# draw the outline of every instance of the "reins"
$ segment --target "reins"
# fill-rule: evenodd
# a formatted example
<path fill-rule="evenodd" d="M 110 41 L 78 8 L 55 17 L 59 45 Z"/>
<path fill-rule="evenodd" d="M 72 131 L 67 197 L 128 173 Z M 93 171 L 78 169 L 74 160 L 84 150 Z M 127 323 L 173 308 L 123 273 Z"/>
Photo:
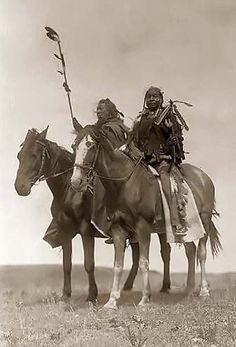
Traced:
<path fill-rule="evenodd" d="M 124 181 L 129 180 L 130 176 L 131 177 L 143 158 L 143 156 L 140 156 L 140 157 L 135 164 L 135 165 L 129 174 L 125 176 L 121 177 L 108 177 L 96 174 L 93 176 L 96 177 L 112 181 Z"/>
<path fill-rule="evenodd" d="M 44 181 L 51 178 L 54 178 L 69 172 L 73 170 L 73 167 L 70 168 L 61 172 L 50 175 L 45 177 L 46 176 L 41 176 L 38 180 L 39 182 Z"/>
<path fill-rule="evenodd" d="M 95 173 L 94 172 L 95 167 L 97 160 L 99 152 L 100 146 L 98 145 L 96 153 L 92 164 L 91 167 L 86 165 L 74 164 L 74 167 L 77 167 L 83 169 L 87 169 L 89 170 L 87 175 L 88 179 L 92 172 L 93 173 L 93 177 L 97 177 L 99 178 L 108 180 L 113 181 L 125 181 L 129 179 L 132 175 L 140 163 L 143 158 L 143 156 L 140 156 L 129 174 L 125 176 L 121 177 L 110 177 L 99 175 Z"/>

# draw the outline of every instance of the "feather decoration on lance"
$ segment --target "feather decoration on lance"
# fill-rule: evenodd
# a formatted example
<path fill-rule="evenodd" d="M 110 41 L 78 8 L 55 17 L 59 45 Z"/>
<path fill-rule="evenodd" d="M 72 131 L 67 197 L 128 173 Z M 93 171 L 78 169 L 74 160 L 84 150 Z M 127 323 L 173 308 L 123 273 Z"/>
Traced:
<path fill-rule="evenodd" d="M 185 121 L 183 117 L 178 110 L 176 105 L 174 104 L 177 103 L 181 103 L 189 107 L 192 107 L 193 105 L 189 103 L 183 101 L 175 100 L 174 101 L 170 100 L 169 103 L 164 109 L 155 122 L 155 124 L 160 125 L 161 123 L 169 113 L 171 111 L 173 112 L 180 122 L 181 124 L 187 132 L 189 129 L 189 128 Z"/>
<path fill-rule="evenodd" d="M 59 36 L 55 30 L 50 27 L 46 26 L 48 27 L 45 27 L 45 28 L 47 32 L 46 34 L 50 39 L 59 43 L 60 41 L 60 40 Z"/>
<path fill-rule="evenodd" d="M 66 65 L 63 53 L 62 52 L 61 43 L 60 38 L 58 34 L 55 30 L 50 27 L 46 26 L 45 28 L 47 37 L 51 39 L 53 41 L 57 42 L 59 51 L 59 54 L 54 53 L 55 58 L 59 60 L 61 63 L 61 70 L 57 70 L 57 71 L 60 75 L 64 76 L 64 79 L 63 86 L 67 94 L 67 97 L 69 105 L 71 120 L 74 127 L 75 125 L 74 117 L 73 113 L 71 100 L 70 96 L 71 90 L 68 84 L 66 72 Z M 77 122 L 78 124 L 76 124 L 77 128 L 81 128 L 77 125 L 80 124 Z"/>

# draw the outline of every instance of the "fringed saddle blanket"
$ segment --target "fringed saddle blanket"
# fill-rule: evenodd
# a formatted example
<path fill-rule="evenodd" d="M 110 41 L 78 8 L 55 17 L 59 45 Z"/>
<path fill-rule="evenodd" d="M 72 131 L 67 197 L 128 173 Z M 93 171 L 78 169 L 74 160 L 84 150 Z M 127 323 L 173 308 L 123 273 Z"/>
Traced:
<path fill-rule="evenodd" d="M 175 170 L 175 167 L 170 173 L 171 189 L 173 197 L 176 201 L 178 205 L 180 198 L 182 199 L 183 205 L 181 206 L 182 210 L 179 214 L 182 214 L 182 221 L 186 226 L 186 236 L 182 236 L 180 237 L 176 235 L 172 227 L 170 217 L 170 213 L 167 201 L 162 188 L 161 182 L 159 177 L 157 177 L 159 184 L 161 192 L 164 214 L 167 239 L 167 243 L 192 242 L 198 240 L 203 237 L 206 233 L 199 215 L 193 194 L 190 188 L 182 176 L 181 185 L 181 192 L 179 193 L 178 181 L 180 173 Z M 156 177 L 159 176 L 155 169 L 149 165 L 149 168 Z M 179 197 L 179 194 L 183 196 Z M 180 208 L 179 204 L 177 208 Z"/>

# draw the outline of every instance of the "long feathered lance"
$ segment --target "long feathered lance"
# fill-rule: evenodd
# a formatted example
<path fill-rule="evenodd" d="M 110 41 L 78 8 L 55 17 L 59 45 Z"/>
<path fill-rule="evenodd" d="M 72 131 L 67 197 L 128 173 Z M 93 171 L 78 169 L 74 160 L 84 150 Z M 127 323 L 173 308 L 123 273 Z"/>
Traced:
<path fill-rule="evenodd" d="M 56 31 L 50 27 L 46 26 L 48 27 L 45 27 L 47 37 L 52 40 L 58 43 L 59 55 L 55 53 L 54 54 L 55 57 L 60 61 L 62 66 L 62 70 L 57 70 L 58 73 L 64 77 L 64 79 L 63 86 L 66 92 L 69 105 L 70 113 L 71 118 L 73 126 L 76 127 L 77 124 L 74 124 L 77 122 L 73 114 L 71 99 L 70 97 L 71 91 L 70 86 L 69 88 L 66 72 L 66 65 L 64 56 L 62 52 L 61 43 L 60 37 Z"/>

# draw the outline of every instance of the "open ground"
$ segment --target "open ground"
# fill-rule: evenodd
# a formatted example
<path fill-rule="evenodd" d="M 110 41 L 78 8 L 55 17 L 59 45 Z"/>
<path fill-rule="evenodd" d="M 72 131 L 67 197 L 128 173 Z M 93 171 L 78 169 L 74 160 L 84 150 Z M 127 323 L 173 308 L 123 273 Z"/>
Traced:
<path fill-rule="evenodd" d="M 72 288 L 73 292 L 71 300 L 66 303 L 60 301 L 63 276 L 62 267 L 58 265 L 34 265 L 30 266 L 0 266 L 0 346 L 5 347 L 31 346 L 50 347 L 54 346 L 67 347 L 81 347 L 146 346 L 160 347 L 165 346 L 236 346 L 236 273 L 214 274 L 209 275 L 211 298 L 201 299 L 196 296 L 188 298 L 183 294 L 186 278 L 185 274 L 172 274 L 172 289 L 169 295 L 159 293 L 162 275 L 156 272 L 151 272 L 151 286 L 153 295 L 151 303 L 145 310 L 136 306 L 141 296 L 141 276 L 137 276 L 133 292 L 123 292 L 120 302 L 120 309 L 116 311 L 108 311 L 101 308 L 108 298 L 112 280 L 112 269 L 106 268 L 96 268 L 96 277 L 99 289 L 99 294 L 97 306 L 93 307 L 85 303 L 87 291 L 87 281 L 86 274 L 82 266 L 74 265 L 72 273 Z"/>

